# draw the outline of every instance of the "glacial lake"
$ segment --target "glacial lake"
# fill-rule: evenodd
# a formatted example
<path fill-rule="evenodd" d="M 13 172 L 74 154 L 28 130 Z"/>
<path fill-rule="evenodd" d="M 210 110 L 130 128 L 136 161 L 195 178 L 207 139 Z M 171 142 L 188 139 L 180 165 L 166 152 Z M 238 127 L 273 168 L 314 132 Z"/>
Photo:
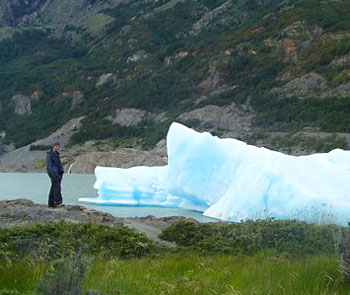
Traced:
<path fill-rule="evenodd" d="M 157 217 L 174 216 L 183 216 L 193 218 L 201 222 L 212 221 L 216 220 L 203 216 L 201 212 L 177 208 L 173 208 L 130 206 L 111 206 L 95 205 L 79 202 L 80 197 L 90 198 L 97 197 L 97 190 L 93 188 L 95 180 L 95 175 L 91 174 L 64 174 L 62 185 L 62 193 L 64 204 L 71 205 L 82 205 L 88 208 L 97 210 L 107 212 L 119 217 L 140 217 L 149 215 L 153 215 Z M 48 194 L 50 187 L 50 180 L 46 173 L 0 173 L 0 200 L 8 200 L 12 199 L 25 198 L 41 204 L 47 204 Z"/>

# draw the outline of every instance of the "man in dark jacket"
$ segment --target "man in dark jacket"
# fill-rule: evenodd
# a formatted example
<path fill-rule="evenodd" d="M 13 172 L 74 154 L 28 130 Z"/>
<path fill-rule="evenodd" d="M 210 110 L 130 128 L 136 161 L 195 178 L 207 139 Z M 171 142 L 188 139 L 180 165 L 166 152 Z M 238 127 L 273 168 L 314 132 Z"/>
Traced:
<path fill-rule="evenodd" d="M 51 188 L 49 193 L 48 206 L 51 207 L 60 207 L 65 206 L 62 204 L 61 185 L 62 178 L 64 171 L 60 160 L 59 151 L 60 147 L 60 143 L 56 141 L 52 144 L 51 149 L 47 151 L 46 156 L 46 166 L 47 172 L 51 180 Z"/>

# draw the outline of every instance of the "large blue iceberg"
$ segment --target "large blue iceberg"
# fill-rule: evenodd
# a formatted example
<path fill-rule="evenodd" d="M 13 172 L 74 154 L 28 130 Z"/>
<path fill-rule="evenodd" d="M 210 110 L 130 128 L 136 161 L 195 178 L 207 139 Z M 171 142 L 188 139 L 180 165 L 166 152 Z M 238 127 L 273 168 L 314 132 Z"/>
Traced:
<path fill-rule="evenodd" d="M 350 219 L 350 151 L 337 149 L 327 153 L 296 157 L 249 145 L 236 139 L 221 139 L 206 132 L 199 133 L 178 123 L 172 123 L 167 136 L 168 165 L 163 167 L 136 167 L 128 169 L 97 167 L 95 171 L 97 180 L 94 187 L 98 190 L 98 199 L 79 199 L 82 201 L 103 204 L 151 206 L 180 207 L 202 211 L 205 216 L 231 221 L 266 218 L 289 219 L 296 219 L 311 221 L 347 223 Z"/>

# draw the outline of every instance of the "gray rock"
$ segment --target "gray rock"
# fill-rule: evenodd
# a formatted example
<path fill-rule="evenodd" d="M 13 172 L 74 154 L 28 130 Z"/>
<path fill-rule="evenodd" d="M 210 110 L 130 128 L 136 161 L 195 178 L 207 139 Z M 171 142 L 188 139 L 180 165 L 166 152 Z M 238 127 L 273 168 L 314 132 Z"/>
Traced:
<path fill-rule="evenodd" d="M 337 87 L 337 90 L 346 92 L 350 92 L 350 83 L 346 83 L 348 84 L 342 84 Z"/>
<path fill-rule="evenodd" d="M 122 109 L 117 109 L 115 112 L 115 116 L 112 120 L 113 124 L 118 124 L 122 126 L 135 126 L 137 125 L 148 115 L 147 112 L 139 109 L 131 108 L 126 108 Z"/>
<path fill-rule="evenodd" d="M 30 150 L 30 146 L 50 145 L 54 139 L 60 142 L 63 153 L 61 154 L 66 154 L 65 148 L 70 138 L 80 127 L 81 121 L 84 117 L 76 118 L 69 121 L 49 136 L 43 139 L 38 140 L 34 142 L 29 145 L 16 149 L 12 148 L 7 150 L 0 158 L 0 171 L 5 172 L 10 172 L 8 171 L 16 172 L 43 171 L 45 162 L 45 151 Z"/>
<path fill-rule="evenodd" d="M 294 79 L 290 81 L 283 86 L 279 88 L 275 88 L 270 91 L 276 93 L 280 95 L 289 97 L 292 96 L 299 96 L 299 98 L 312 97 L 316 96 L 320 98 L 327 96 L 335 95 L 329 92 L 328 83 L 327 79 L 315 72 L 312 72 L 307 74 L 300 77 Z"/>
<path fill-rule="evenodd" d="M 14 111 L 16 114 L 23 115 L 30 114 L 32 113 L 31 108 L 31 101 L 29 97 L 19 94 L 15 94 L 17 95 L 12 96 L 11 101 L 13 102 L 14 106 Z"/>
<path fill-rule="evenodd" d="M 119 149 L 114 151 L 108 152 L 95 152 L 87 153 L 77 157 L 72 164 L 70 169 L 72 173 L 94 173 L 96 166 L 114 167 L 125 168 L 129 168 L 135 166 L 162 166 L 167 164 L 166 158 L 159 156 L 151 154 L 150 152 L 133 149 Z"/>
<path fill-rule="evenodd" d="M 148 54 L 143 52 L 138 52 L 140 53 L 136 53 L 131 56 L 130 55 L 127 59 L 128 64 L 130 62 L 136 62 L 146 59 L 148 56 Z"/>
<path fill-rule="evenodd" d="M 341 56 L 335 59 L 331 62 L 331 65 L 339 66 L 343 67 L 348 66 L 350 65 L 350 54 L 346 54 L 346 55 Z"/>
<path fill-rule="evenodd" d="M 200 126 L 207 127 L 214 127 L 215 129 L 233 131 L 237 132 L 246 131 L 250 129 L 251 123 L 251 118 L 250 114 L 239 109 L 235 105 L 231 105 L 226 107 L 221 107 L 213 105 L 209 105 L 183 114 L 178 117 L 178 119 L 185 122 L 191 120 L 198 120 Z"/>
<path fill-rule="evenodd" d="M 317 90 L 322 90 L 326 88 L 327 86 L 327 80 L 319 74 L 312 72 L 301 77 L 293 80 L 287 83 L 284 88 L 287 90 L 294 91 L 305 92 Z"/>
<path fill-rule="evenodd" d="M 49 208 L 47 205 L 37 204 L 27 199 L 19 199 L 15 200 L 8 200 L 0 201 L 0 226 L 9 226 L 33 223 L 43 223 L 63 220 L 69 222 L 93 222 L 95 223 L 119 226 L 123 226 L 123 222 L 121 218 L 115 217 L 111 214 L 94 210 L 89 210 L 82 206 L 74 205 L 66 205 L 65 207 L 55 208 Z"/>
<path fill-rule="evenodd" d="M 161 140 L 160 140 L 150 152 L 155 155 L 159 156 L 165 159 L 167 158 L 167 149 L 166 140 L 165 138 Z"/>
<path fill-rule="evenodd" d="M 107 84 L 111 84 L 116 82 L 116 75 L 112 73 L 108 73 L 101 75 L 99 78 L 98 83 L 97 81 L 96 86 L 97 88 L 103 85 Z"/>

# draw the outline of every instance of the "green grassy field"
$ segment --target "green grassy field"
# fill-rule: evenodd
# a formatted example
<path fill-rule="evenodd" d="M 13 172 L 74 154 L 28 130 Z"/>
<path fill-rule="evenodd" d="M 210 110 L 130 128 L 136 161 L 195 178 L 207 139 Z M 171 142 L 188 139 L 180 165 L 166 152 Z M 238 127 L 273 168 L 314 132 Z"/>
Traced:
<path fill-rule="evenodd" d="M 172 294 L 176 295 L 195 294 L 227 295 L 240 294 L 276 294 L 325 295 L 336 294 L 343 295 L 350 294 L 350 285 L 345 283 L 341 274 L 338 269 L 336 256 L 318 255 L 303 259 L 278 257 L 267 253 L 263 253 L 252 257 L 227 255 L 213 256 L 200 256 L 195 254 L 187 255 L 173 255 L 167 254 L 161 257 L 145 258 L 127 260 L 123 259 L 96 259 L 92 264 L 84 285 L 84 291 L 99 291 L 103 294 L 145 294 Z M 43 265 L 33 265 L 23 262 L 19 262 L 12 265 L 1 264 L 0 269 L 0 289 L 14 290 L 22 294 L 35 294 L 35 285 L 40 276 L 48 267 Z"/>
<path fill-rule="evenodd" d="M 184 295 L 188 294 L 229 295 L 237 294 L 258 295 L 350 295 L 350 276 L 345 277 L 350 268 L 350 235 L 349 228 L 332 225 L 309 224 L 297 221 L 259 220 L 239 223 L 198 224 L 186 221 L 179 221 L 162 232 L 160 238 L 177 243 L 177 248 L 159 248 L 143 234 L 127 228 L 111 227 L 93 224 L 71 224 L 63 222 L 0 228 L 0 295 L 76 295 L 89 294 L 100 295 L 104 294 L 143 295 L 165 294 Z M 341 255 L 343 259 L 342 264 L 337 260 Z"/>

